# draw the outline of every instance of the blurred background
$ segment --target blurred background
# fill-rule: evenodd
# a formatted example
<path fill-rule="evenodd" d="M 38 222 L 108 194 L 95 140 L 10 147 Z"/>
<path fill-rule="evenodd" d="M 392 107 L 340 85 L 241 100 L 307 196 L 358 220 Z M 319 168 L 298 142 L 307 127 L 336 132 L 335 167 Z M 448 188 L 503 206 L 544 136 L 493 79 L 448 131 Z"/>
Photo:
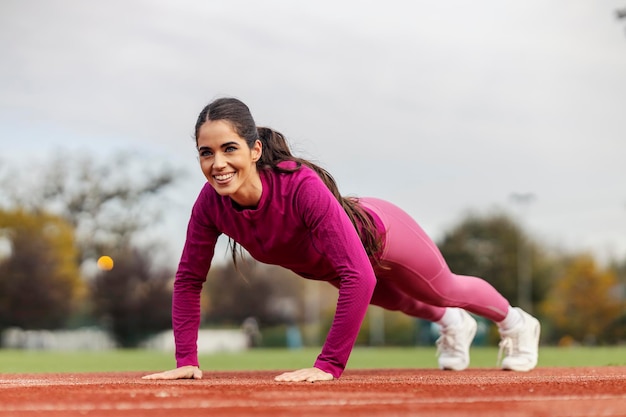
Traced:
<path fill-rule="evenodd" d="M 194 150 L 193 127 L 200 109 L 217 97 L 234 96 L 249 104 L 258 124 L 272 127 L 288 136 L 295 154 L 318 162 L 333 174 L 344 194 L 388 198 L 412 214 L 439 245 L 454 272 L 483 276 L 512 301 L 542 318 L 545 344 L 614 344 L 626 342 L 626 150 L 624 112 L 626 105 L 626 1 L 529 0 L 524 2 L 478 1 L 319 1 L 311 2 L 233 0 L 228 2 L 115 0 L 106 2 L 67 0 L 3 0 L 0 4 L 0 325 L 4 347 L 104 348 L 146 346 L 170 328 L 171 287 L 191 207 L 204 181 Z M 222 241 L 206 284 L 203 302 L 203 329 L 230 329 L 245 336 L 247 347 L 321 345 L 335 310 L 336 292 L 331 286 L 296 278 L 290 272 L 250 261 L 242 266 L 243 278 L 232 266 Z M 371 308 L 357 343 L 365 345 L 432 344 L 437 330 L 415 319 Z M 485 322 L 481 340 L 491 344 L 497 336 Z"/>

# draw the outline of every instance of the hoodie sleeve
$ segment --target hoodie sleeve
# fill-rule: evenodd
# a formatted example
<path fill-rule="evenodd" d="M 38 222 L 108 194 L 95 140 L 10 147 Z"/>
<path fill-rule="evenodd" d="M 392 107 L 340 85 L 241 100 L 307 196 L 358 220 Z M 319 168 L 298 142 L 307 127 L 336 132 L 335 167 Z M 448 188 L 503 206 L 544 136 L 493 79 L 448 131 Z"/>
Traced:
<path fill-rule="evenodd" d="M 358 334 L 372 296 L 376 282 L 372 266 L 354 226 L 340 204 L 317 175 L 303 181 L 296 194 L 296 208 L 310 231 L 314 247 L 328 259 L 334 268 L 340 283 L 339 294 L 335 316 L 321 353 L 318 357 L 314 366 L 339 378 L 345 368 Z"/>
<path fill-rule="evenodd" d="M 189 365 L 198 366 L 197 341 L 201 310 L 200 305 L 201 291 L 209 270 L 212 260 L 216 243 L 220 233 L 208 218 L 207 214 L 209 209 L 206 196 L 201 192 L 193 207 L 187 230 L 186 239 L 176 275 L 174 284 L 172 310 L 172 324 L 175 338 L 177 367 Z"/>

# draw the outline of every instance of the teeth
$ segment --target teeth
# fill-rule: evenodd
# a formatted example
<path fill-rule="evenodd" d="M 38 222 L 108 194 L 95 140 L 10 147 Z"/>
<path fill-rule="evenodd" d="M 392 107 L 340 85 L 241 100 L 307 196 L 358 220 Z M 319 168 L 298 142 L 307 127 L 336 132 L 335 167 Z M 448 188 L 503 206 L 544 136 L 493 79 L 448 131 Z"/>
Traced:
<path fill-rule="evenodd" d="M 233 173 L 229 173 L 231 174 L 215 175 L 214 178 L 219 181 L 223 181 L 233 177 L 235 174 Z"/>

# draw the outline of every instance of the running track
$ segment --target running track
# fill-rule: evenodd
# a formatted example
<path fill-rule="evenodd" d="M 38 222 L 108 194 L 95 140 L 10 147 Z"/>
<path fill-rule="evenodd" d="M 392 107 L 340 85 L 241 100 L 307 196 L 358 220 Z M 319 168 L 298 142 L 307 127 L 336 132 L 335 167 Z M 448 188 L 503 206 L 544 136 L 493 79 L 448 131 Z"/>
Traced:
<path fill-rule="evenodd" d="M 35 416 L 59 417 L 90 416 L 149 416 L 153 417 L 236 416 L 298 416 L 309 417 L 370 416 L 391 417 L 395 416 L 510 417 L 540 416 L 561 417 L 626 416 L 626 366 L 614 367 L 540 368 L 528 373 L 507 372 L 494 369 L 480 369 L 452 372 L 426 369 L 347 370 L 341 380 L 313 383 L 277 383 L 272 380 L 278 372 L 205 372 L 204 380 L 147 381 L 140 378 L 143 373 L 0 374 L 0 416 L 30 417 Z"/>

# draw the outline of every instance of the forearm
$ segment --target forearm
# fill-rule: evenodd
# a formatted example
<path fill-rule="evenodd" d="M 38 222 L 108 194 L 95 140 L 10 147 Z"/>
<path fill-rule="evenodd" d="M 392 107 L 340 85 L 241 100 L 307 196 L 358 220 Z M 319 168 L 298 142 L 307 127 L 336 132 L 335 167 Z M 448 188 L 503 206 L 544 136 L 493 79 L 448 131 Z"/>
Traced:
<path fill-rule="evenodd" d="M 172 322 L 176 348 L 176 352 L 175 356 L 178 367 L 189 365 L 198 366 L 197 343 L 198 332 L 200 321 L 200 301 L 201 283 L 199 287 L 177 280 L 175 286 L 173 297 L 172 314 Z"/>
<path fill-rule="evenodd" d="M 315 367 L 331 374 L 336 378 L 340 377 L 345 368 L 354 345 L 367 310 L 375 285 L 375 280 L 373 276 L 362 277 L 358 280 L 342 283 L 334 319 L 321 353 L 314 364 Z"/>

